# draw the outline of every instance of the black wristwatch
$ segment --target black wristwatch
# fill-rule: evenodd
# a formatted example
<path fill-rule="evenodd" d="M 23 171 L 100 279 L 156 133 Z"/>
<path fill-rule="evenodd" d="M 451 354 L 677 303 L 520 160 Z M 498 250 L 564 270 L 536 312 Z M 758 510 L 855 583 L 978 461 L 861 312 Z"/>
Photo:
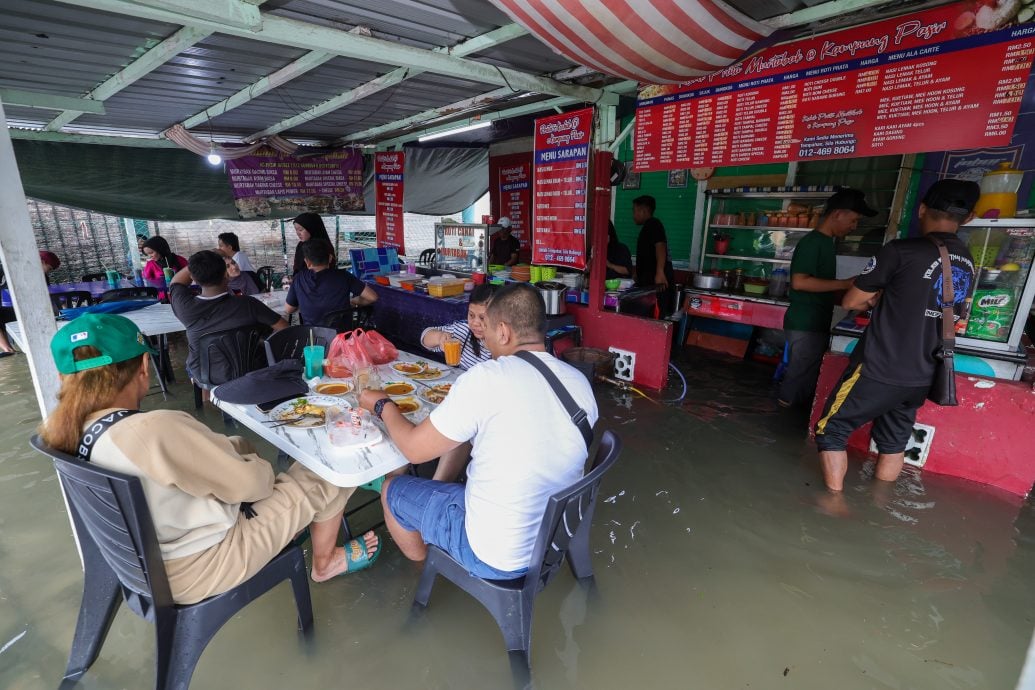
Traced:
<path fill-rule="evenodd" d="M 395 401 L 388 397 L 385 397 L 378 400 L 374 405 L 373 410 L 378 419 L 382 419 L 382 414 L 385 404 L 390 403 L 395 404 Z"/>

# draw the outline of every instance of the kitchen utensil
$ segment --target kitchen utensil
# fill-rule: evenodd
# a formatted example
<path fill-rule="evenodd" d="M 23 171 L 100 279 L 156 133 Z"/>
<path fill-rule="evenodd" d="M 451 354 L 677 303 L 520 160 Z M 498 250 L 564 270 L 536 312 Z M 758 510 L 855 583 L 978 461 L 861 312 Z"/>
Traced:
<path fill-rule="evenodd" d="M 616 279 L 609 279 L 605 280 L 605 288 L 612 291 L 614 290 L 618 290 L 620 285 L 620 279 L 614 278 Z"/>
<path fill-rule="evenodd" d="M 564 314 L 566 310 L 565 294 L 568 287 L 564 284 L 559 282 L 547 281 L 541 281 L 535 284 L 535 286 L 543 297 L 546 308 L 546 315 L 551 316 Z"/>
<path fill-rule="evenodd" d="M 693 275 L 692 283 L 694 287 L 700 289 L 713 290 L 721 288 L 723 283 L 722 276 L 698 273 L 697 273 Z"/>

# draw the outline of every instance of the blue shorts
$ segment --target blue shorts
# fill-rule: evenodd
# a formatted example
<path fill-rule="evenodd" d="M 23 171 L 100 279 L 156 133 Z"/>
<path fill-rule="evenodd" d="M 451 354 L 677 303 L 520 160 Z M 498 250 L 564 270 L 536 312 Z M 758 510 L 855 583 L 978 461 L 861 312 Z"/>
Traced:
<path fill-rule="evenodd" d="M 404 529 L 420 533 L 425 543 L 434 545 L 442 549 L 466 568 L 470 574 L 486 579 L 507 580 L 519 578 L 526 573 L 527 567 L 517 571 L 501 571 L 481 561 L 474 553 L 469 543 L 465 527 L 465 507 L 464 485 L 424 479 L 406 475 L 393 478 L 389 484 L 386 495 L 386 502 L 392 514 Z"/>

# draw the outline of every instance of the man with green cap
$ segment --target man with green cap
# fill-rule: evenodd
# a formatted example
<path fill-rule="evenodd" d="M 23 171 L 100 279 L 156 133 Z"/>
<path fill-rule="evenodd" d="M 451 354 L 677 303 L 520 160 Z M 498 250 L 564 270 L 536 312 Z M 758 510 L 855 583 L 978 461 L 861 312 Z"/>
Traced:
<path fill-rule="evenodd" d="M 149 359 L 154 353 L 134 323 L 121 315 L 87 313 L 63 326 L 52 339 L 51 351 L 62 380 L 58 406 L 40 428 L 40 435 L 48 446 L 112 470 L 140 478 L 148 504 L 175 602 L 182 604 L 194 603 L 234 587 L 252 577 L 300 531 L 309 525 L 313 547 L 312 579 L 320 581 L 368 567 L 380 552 L 380 542 L 372 531 L 340 548 L 335 546 L 344 506 L 354 489 L 334 486 L 297 463 L 278 476 L 245 439 L 217 434 L 186 412 L 171 410 L 139 411 L 140 405 L 149 388 Z M 98 433 L 97 422 L 103 418 L 116 420 Z M 93 438 L 83 438 L 88 428 Z"/>

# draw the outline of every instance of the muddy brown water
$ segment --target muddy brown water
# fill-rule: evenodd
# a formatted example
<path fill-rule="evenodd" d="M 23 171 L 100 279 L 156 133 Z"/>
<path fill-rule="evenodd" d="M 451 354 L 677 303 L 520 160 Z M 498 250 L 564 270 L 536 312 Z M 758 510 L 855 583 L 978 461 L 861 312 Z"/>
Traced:
<path fill-rule="evenodd" d="M 767 368 L 688 351 L 679 359 L 690 389 L 682 402 L 661 406 L 600 385 L 601 422 L 619 433 L 625 445 L 622 458 L 603 484 L 593 528 L 595 587 L 582 587 L 565 571 L 537 599 L 533 630 L 533 672 L 527 676 L 508 658 L 492 619 L 472 599 L 440 579 L 426 612 L 410 610 L 419 570 L 390 543 L 374 568 L 311 587 L 316 621 L 312 641 L 298 639 L 289 587 L 285 584 L 246 608 L 217 634 L 196 668 L 192 688 L 594 688 L 1013 689 L 1017 681 L 1035 620 L 1035 510 L 1015 497 L 970 482 L 909 471 L 894 485 L 875 490 L 871 463 L 853 457 L 842 506 L 818 505 L 821 482 L 814 452 L 804 436 L 804 417 L 777 409 L 770 401 Z M 24 355 L 0 360 L 0 623 L 0 689 L 56 688 L 63 674 L 78 609 L 82 576 L 53 469 L 26 444 L 39 419 Z M 153 684 L 153 634 L 148 624 L 122 608 L 98 660 L 79 684 L 84 688 L 148 688 Z M 180 381 L 168 403 L 153 395 L 144 404 L 193 410 L 190 388 Z M 675 377 L 660 397 L 677 398 L 683 385 Z M 209 408 L 202 416 L 215 429 L 224 430 L 220 416 Z M 380 518 L 375 511 L 353 520 L 360 526 Z"/>

